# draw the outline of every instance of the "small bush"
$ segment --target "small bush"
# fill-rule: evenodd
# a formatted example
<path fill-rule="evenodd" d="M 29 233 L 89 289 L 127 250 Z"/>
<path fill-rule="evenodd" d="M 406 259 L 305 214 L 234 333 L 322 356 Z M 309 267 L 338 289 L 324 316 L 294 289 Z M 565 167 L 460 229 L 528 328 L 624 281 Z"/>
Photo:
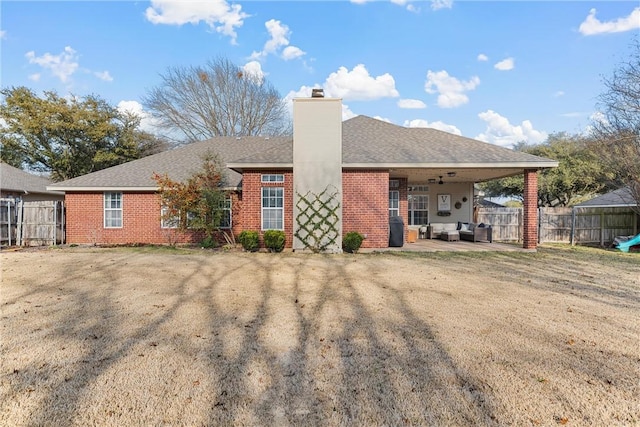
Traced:
<path fill-rule="evenodd" d="M 254 252 L 258 249 L 259 243 L 259 234 L 257 231 L 253 231 L 245 230 L 240 233 L 237 240 L 238 240 L 246 251 Z"/>
<path fill-rule="evenodd" d="M 212 237 L 210 236 L 203 239 L 200 244 L 202 248 L 210 249 L 213 248 L 217 248 L 218 246 L 218 242 Z"/>
<path fill-rule="evenodd" d="M 363 240 L 364 236 L 357 232 L 349 232 L 344 236 L 343 241 L 343 250 L 349 253 L 355 253 L 359 250 Z"/>
<path fill-rule="evenodd" d="M 284 232 L 280 230 L 268 230 L 264 232 L 263 238 L 266 248 L 273 252 L 280 252 L 284 249 L 286 237 Z"/>

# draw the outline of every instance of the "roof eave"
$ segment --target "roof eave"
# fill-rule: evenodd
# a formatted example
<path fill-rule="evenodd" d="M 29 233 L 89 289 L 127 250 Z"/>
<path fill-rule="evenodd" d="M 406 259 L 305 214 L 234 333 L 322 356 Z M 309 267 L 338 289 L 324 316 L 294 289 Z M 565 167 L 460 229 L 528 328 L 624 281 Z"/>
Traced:
<path fill-rule="evenodd" d="M 61 195 L 65 193 L 74 192 L 109 192 L 113 191 L 122 192 L 155 192 L 159 191 L 159 187 L 123 187 L 111 186 L 107 187 L 91 186 L 87 186 L 83 187 L 55 187 L 56 191 Z M 240 189 L 240 186 L 229 186 L 227 187 L 223 187 L 222 190 L 227 191 L 236 191 Z M 51 187 L 47 187 L 48 190 Z"/>
<path fill-rule="evenodd" d="M 226 167 L 239 173 L 241 173 L 246 169 L 293 169 L 293 163 L 227 163 Z"/>
<path fill-rule="evenodd" d="M 553 161 L 545 161 L 543 162 L 493 162 L 467 163 L 453 162 L 431 163 L 343 163 L 343 168 L 385 168 L 396 169 L 407 168 L 418 169 L 416 168 L 430 169 L 439 168 L 464 169 L 468 168 L 473 169 L 487 168 L 488 169 L 497 168 L 506 169 L 504 168 L 521 169 L 544 169 L 558 167 L 559 162 Z"/>

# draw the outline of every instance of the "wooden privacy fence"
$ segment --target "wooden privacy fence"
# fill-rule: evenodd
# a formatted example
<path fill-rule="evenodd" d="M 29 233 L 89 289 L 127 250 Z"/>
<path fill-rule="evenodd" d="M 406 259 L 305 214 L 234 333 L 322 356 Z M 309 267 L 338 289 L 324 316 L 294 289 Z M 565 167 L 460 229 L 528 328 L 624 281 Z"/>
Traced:
<path fill-rule="evenodd" d="M 551 208 L 538 209 L 538 229 L 539 243 L 554 242 L 577 244 L 591 244 L 596 243 L 603 246 L 612 242 L 616 236 L 625 236 L 638 234 L 638 215 L 629 208 L 582 208 L 578 207 L 570 208 L 559 207 Z M 480 207 L 477 212 L 477 223 L 481 222 L 492 226 L 493 239 L 499 241 L 521 241 L 523 229 L 523 208 L 488 208 Z"/>
<path fill-rule="evenodd" d="M 65 226 L 64 205 L 62 201 L 27 201 L 8 199 L 1 199 L 0 204 L 0 243 L 4 246 L 33 246 L 54 245 L 64 243 L 65 237 Z"/>

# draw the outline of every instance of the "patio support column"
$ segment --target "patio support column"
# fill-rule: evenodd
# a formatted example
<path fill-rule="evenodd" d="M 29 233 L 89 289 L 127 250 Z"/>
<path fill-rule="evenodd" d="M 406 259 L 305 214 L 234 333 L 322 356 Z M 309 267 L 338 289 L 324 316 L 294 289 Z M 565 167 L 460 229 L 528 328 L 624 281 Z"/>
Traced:
<path fill-rule="evenodd" d="M 536 250 L 538 239 L 538 181 L 537 170 L 531 169 L 525 169 L 524 172 L 523 217 L 523 248 L 525 249 Z"/>

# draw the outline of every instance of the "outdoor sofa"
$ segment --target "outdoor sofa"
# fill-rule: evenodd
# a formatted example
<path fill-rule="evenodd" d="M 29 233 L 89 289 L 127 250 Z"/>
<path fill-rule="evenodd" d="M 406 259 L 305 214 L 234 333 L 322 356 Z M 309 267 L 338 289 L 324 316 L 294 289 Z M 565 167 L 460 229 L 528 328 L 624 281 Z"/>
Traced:
<path fill-rule="evenodd" d="M 460 235 L 460 239 L 463 240 L 475 242 L 480 241 L 485 241 L 492 242 L 492 230 L 491 225 L 486 225 L 482 223 L 478 224 L 470 223 L 463 223 L 459 222 L 457 226 L 458 231 Z"/>

